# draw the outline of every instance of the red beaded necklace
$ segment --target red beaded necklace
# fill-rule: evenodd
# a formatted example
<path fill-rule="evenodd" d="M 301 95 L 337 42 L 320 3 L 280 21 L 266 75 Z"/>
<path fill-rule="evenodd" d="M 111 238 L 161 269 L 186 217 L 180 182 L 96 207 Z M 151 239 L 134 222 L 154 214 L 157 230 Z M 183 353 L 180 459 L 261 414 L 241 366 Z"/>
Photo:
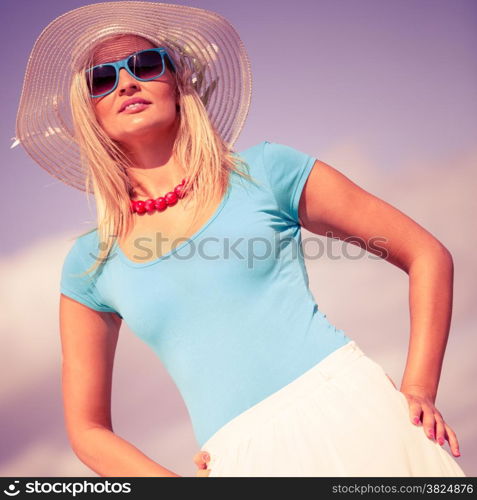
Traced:
<path fill-rule="evenodd" d="M 156 199 L 138 200 L 131 200 L 131 212 L 141 214 L 148 212 L 151 213 L 155 211 L 164 211 L 168 206 L 172 206 L 176 204 L 178 200 L 184 197 L 183 187 L 185 183 L 186 179 L 184 178 L 181 183 L 174 188 L 174 189 L 163 196 Z"/>

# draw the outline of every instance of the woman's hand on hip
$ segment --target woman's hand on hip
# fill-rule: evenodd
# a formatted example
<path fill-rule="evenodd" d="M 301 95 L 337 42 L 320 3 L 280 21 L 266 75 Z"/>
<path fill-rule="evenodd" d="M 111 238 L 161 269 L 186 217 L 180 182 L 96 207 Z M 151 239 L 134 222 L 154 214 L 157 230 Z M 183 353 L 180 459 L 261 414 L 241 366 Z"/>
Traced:
<path fill-rule="evenodd" d="M 193 461 L 197 466 L 196 477 L 205 477 L 209 476 L 210 470 L 206 467 L 208 467 L 208 462 L 210 461 L 210 457 L 207 452 L 200 451 L 194 455 Z"/>
<path fill-rule="evenodd" d="M 453 430 L 444 420 L 439 410 L 435 407 L 433 398 L 427 392 L 424 387 L 416 386 L 401 387 L 401 391 L 407 399 L 409 406 L 409 415 L 412 423 L 417 426 L 422 425 L 427 437 L 432 440 L 435 440 L 442 446 L 447 440 L 454 456 L 460 456 L 459 445 L 456 434 Z"/>

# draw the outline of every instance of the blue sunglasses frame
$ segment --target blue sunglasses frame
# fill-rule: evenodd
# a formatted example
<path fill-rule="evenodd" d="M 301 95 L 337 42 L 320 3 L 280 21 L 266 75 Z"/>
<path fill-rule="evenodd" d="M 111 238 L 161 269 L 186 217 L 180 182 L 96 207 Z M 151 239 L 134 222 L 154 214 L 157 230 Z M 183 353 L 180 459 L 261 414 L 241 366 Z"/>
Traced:
<path fill-rule="evenodd" d="M 92 73 L 95 68 L 106 66 L 111 66 L 115 68 L 116 78 L 114 85 L 110 90 L 102 94 L 95 95 L 90 92 L 90 95 L 93 99 L 107 95 L 116 89 L 119 81 L 119 73 L 121 68 L 125 68 L 127 72 L 137 80 L 140 81 L 150 81 L 159 78 L 164 74 L 166 67 L 166 63 L 164 57 L 166 56 L 175 72 L 176 68 L 172 59 L 169 55 L 166 48 L 162 47 L 158 48 L 154 48 L 142 50 L 129 55 L 125 58 L 115 62 L 109 62 L 94 66 L 85 71 L 86 78 L 89 78 L 90 73 Z M 151 78 L 143 79 L 135 75 L 128 66 L 128 61 L 135 56 L 144 52 L 151 52 L 157 52 L 161 55 L 162 63 L 162 70 L 160 74 Z"/>

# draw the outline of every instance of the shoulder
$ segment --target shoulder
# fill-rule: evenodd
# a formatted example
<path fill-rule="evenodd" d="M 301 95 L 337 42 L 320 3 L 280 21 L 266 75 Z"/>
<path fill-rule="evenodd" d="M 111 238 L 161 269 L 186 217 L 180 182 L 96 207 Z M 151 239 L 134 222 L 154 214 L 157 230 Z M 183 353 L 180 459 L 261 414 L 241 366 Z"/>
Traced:
<path fill-rule="evenodd" d="M 252 164 L 261 164 L 266 168 L 272 166 L 277 163 L 295 163 L 301 164 L 311 161 L 312 155 L 286 144 L 264 140 L 263 141 L 241 151 L 234 153 Z"/>
<path fill-rule="evenodd" d="M 65 257 L 65 263 L 75 264 L 75 266 L 85 265 L 89 266 L 97 253 L 99 248 L 98 235 L 97 228 L 95 228 L 74 238 L 73 244 L 71 246 Z"/>
<path fill-rule="evenodd" d="M 253 174 L 260 175 L 261 172 L 265 173 L 275 163 L 281 161 L 286 160 L 286 156 L 290 157 L 290 154 L 293 153 L 294 149 L 288 146 L 266 140 L 264 140 L 234 154 L 238 156 L 247 163 Z"/>
<path fill-rule="evenodd" d="M 314 165 L 317 158 L 307 152 L 285 144 L 265 140 L 242 152 L 247 160 L 251 160 L 250 164 L 254 173 L 264 179 L 275 199 L 277 205 L 280 209 L 283 216 L 295 223 L 299 223 L 298 212 L 298 205 L 304 185 Z"/>
<path fill-rule="evenodd" d="M 243 150 L 236 152 L 236 154 L 242 157 L 249 158 L 255 158 L 259 157 L 263 154 L 263 150 L 265 146 L 265 145 L 268 141 L 265 140 L 261 142 L 247 148 Z"/>
<path fill-rule="evenodd" d="M 256 169 L 263 164 L 263 154 L 265 143 L 268 141 L 263 141 L 245 149 L 238 151 L 234 151 L 233 155 L 237 157 L 243 162 L 245 162 L 250 170 L 256 173 Z"/>

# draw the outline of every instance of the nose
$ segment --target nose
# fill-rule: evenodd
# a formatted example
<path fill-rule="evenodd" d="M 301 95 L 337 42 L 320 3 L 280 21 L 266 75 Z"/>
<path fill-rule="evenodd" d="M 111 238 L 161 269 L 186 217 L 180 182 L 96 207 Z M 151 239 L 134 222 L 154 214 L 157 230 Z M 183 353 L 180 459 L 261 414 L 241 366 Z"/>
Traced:
<path fill-rule="evenodd" d="M 139 90 L 139 83 L 141 83 L 128 73 L 125 68 L 121 68 L 119 73 L 118 90 L 119 94 L 121 95 L 129 93 L 132 91 L 136 91 Z"/>

